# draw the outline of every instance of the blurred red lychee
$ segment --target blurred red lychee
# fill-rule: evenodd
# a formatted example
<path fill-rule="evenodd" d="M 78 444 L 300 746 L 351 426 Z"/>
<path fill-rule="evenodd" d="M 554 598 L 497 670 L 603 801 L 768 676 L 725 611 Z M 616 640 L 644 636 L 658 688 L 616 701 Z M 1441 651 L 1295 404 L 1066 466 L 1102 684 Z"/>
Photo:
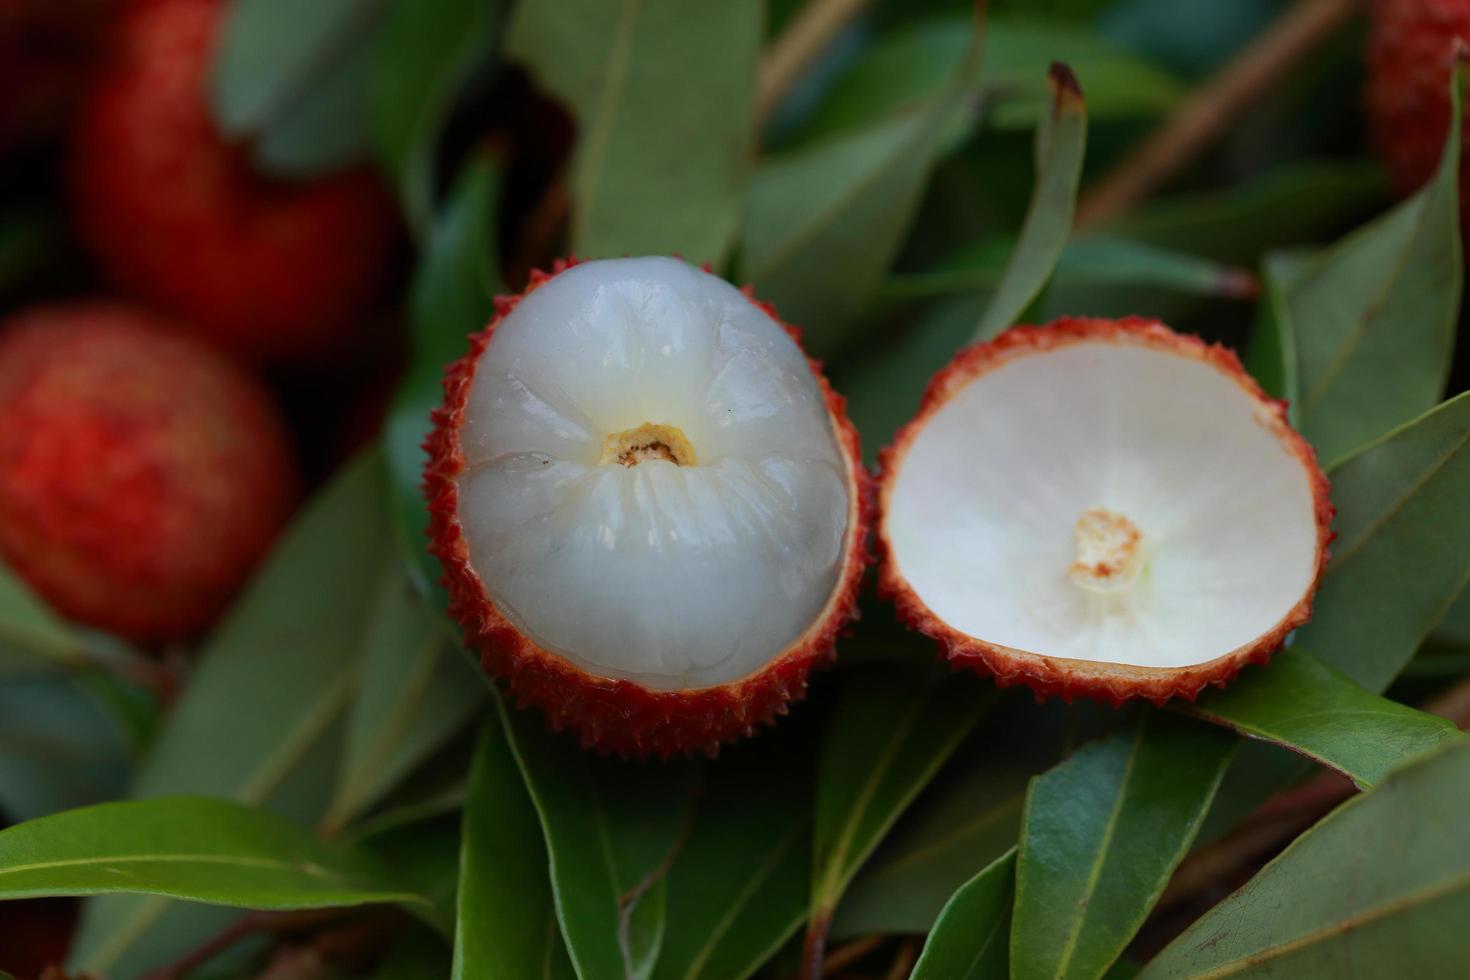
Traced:
<path fill-rule="evenodd" d="M 1449 85 L 1458 43 L 1470 43 L 1470 0 L 1374 0 L 1367 60 L 1369 77 L 1365 97 L 1374 143 L 1397 191 L 1405 196 L 1425 183 L 1438 166 L 1451 116 Z M 1470 156 L 1461 155 L 1461 224 L 1470 224 L 1470 208 L 1465 197 L 1466 175 L 1470 173 Z"/>
<path fill-rule="evenodd" d="M 62 615 L 145 642 L 161 642 L 195 635 L 213 622 L 285 523 L 298 490 L 284 425 L 267 389 L 224 357 L 156 316 L 111 303 L 76 303 L 31 309 L 0 324 L 0 556 Z"/>
<path fill-rule="evenodd" d="M 106 62 L 79 117 L 73 145 L 70 179 L 74 222 L 107 277 L 122 289 L 173 312 L 222 345 L 251 358 L 276 362 L 312 361 L 341 353 L 361 328 L 360 315 L 380 292 L 397 244 L 398 227 L 392 206 L 375 176 L 363 169 L 303 182 L 271 179 L 252 168 L 247 147 L 228 144 L 214 125 L 205 100 L 210 60 L 226 6 L 219 0 L 137 0 L 118 19 Z"/>
<path fill-rule="evenodd" d="M 0 0 L 0 119 L 0 153 L 23 147 L 59 134 L 84 93 L 109 23 L 121 0 Z"/>

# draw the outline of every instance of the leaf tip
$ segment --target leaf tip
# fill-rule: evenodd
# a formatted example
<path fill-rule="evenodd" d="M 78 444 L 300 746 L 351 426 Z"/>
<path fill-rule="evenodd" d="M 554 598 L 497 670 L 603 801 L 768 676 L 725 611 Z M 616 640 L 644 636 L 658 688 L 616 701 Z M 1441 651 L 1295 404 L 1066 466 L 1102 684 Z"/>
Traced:
<path fill-rule="evenodd" d="M 1048 70 L 1048 82 L 1052 89 L 1054 102 L 1054 111 L 1058 112 L 1071 108 L 1081 107 L 1084 102 L 1083 92 L 1076 75 L 1069 65 L 1060 61 L 1053 61 Z"/>

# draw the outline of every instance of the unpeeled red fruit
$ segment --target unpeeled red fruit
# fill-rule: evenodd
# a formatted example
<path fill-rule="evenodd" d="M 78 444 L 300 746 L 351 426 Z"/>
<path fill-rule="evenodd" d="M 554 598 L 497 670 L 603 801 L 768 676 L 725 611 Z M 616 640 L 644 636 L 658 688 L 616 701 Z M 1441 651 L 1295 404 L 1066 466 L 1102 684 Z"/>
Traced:
<path fill-rule="evenodd" d="M 72 150 L 71 195 L 76 226 L 107 277 L 120 288 L 178 315 L 220 345 L 252 358 L 276 362 L 325 360 L 358 345 L 364 311 L 381 291 L 399 235 L 393 208 L 373 174 L 361 170 L 300 183 L 271 179 L 254 171 L 245 146 L 228 144 L 217 130 L 205 103 L 210 62 L 226 6 L 217 0 L 144 0 L 129 7 L 117 24 L 109 55 L 78 121 Z"/>
<path fill-rule="evenodd" d="M 0 325 L 0 557 L 44 599 L 66 617 L 148 643 L 187 638 L 211 625 L 278 534 L 298 494 L 285 428 L 267 389 L 224 357 L 152 315 L 119 305 L 81 303 L 32 309 Z"/>

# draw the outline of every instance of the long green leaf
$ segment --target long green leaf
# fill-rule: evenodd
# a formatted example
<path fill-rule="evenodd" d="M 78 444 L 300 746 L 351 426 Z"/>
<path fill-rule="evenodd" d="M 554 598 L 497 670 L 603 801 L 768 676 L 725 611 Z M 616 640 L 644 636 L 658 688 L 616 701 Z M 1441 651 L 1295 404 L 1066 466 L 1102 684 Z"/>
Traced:
<path fill-rule="evenodd" d="M 1289 416 L 1293 424 L 1297 423 L 1299 379 L 1295 338 L 1288 305 L 1289 288 L 1301 270 L 1303 259 L 1295 253 L 1274 252 L 1263 260 L 1261 282 L 1262 293 L 1259 316 L 1244 358 L 1246 368 L 1268 394 L 1287 401 Z"/>
<path fill-rule="evenodd" d="M 334 169 L 357 158 L 367 146 L 366 70 L 385 0 L 320 0 L 303 6 L 294 0 L 237 0 L 229 6 L 215 55 L 210 88 L 211 107 L 222 130 L 232 137 L 256 137 L 255 160 L 264 167 L 286 176 L 300 176 Z"/>
<path fill-rule="evenodd" d="M 917 107 L 859 129 L 765 160 L 754 174 L 746 200 L 741 252 L 741 277 L 752 283 L 758 296 L 773 303 L 785 319 L 801 328 L 805 345 L 817 356 L 828 356 L 840 347 L 847 332 L 874 295 L 908 232 L 931 170 L 943 147 L 943 136 L 963 115 L 974 75 L 978 69 L 980 40 L 977 27 L 969 53 L 941 92 Z"/>
<path fill-rule="evenodd" d="M 1135 725 L 1086 746 L 1061 765 L 1033 781 L 1028 797 L 1017 861 L 1015 919 L 1010 941 L 1011 975 L 1017 979 L 1102 977 L 1142 924 L 1195 837 L 1217 789 L 1235 738 L 1192 721 L 1146 712 Z"/>
<path fill-rule="evenodd" d="M 135 783 L 133 795 L 143 798 L 184 793 L 215 796 L 268 807 L 303 823 L 315 823 L 329 803 L 346 714 L 356 687 L 358 642 L 375 589 L 376 576 L 391 553 L 384 523 L 383 463 L 377 451 L 359 457 L 306 508 L 229 615 L 205 645 L 192 678 Z M 169 904 L 162 898 L 102 898 L 88 903 L 72 955 L 76 969 L 127 975 L 196 944 L 221 925 L 219 912 Z"/>
<path fill-rule="evenodd" d="M 425 551 L 428 512 L 419 487 L 426 458 L 422 445 L 430 429 L 430 413 L 442 400 L 441 382 L 447 365 L 466 353 L 469 335 L 485 326 L 494 312 L 494 295 L 502 289 L 495 244 L 495 209 L 500 187 L 500 172 L 493 162 L 482 156 L 468 160 L 446 205 L 430 231 L 415 274 L 411 294 L 413 354 L 411 365 L 395 394 L 384 428 L 384 453 L 389 469 L 389 492 L 397 539 L 414 581 L 428 595 L 441 575 L 437 562 Z"/>
<path fill-rule="evenodd" d="M 645 980 L 652 972 L 665 935 L 669 868 L 687 833 L 693 773 L 687 765 L 656 766 L 600 760 L 579 748 L 569 736 L 547 732 L 541 714 L 508 709 L 501 701 L 501 716 L 525 783 L 539 815 L 549 857 L 557 917 L 573 964 L 582 980 Z"/>
<path fill-rule="evenodd" d="M 735 235 L 740 196 L 753 145 L 755 70 L 762 29 L 762 6 L 754 0 L 523 0 L 516 7 L 508 33 L 508 55 L 525 63 L 543 86 L 568 104 L 581 127 L 572 165 L 572 249 L 592 259 L 645 254 L 677 254 L 696 264 L 722 261 Z"/>
<path fill-rule="evenodd" d="M 1194 704 L 1181 706 L 1184 711 L 1227 726 L 1244 735 L 1279 743 L 1341 772 L 1362 787 L 1372 786 L 1390 770 L 1445 741 L 1462 737 L 1451 722 L 1372 694 L 1312 655 L 1296 648 L 1278 653 L 1267 670 L 1246 671 L 1228 690 L 1207 692 Z"/>
<path fill-rule="evenodd" d="M 0 899 L 118 893 L 148 894 L 253 909 L 302 909 L 396 902 L 421 902 L 425 899 L 404 889 L 369 855 L 320 841 L 272 812 L 199 796 L 105 803 L 44 817 L 0 831 Z"/>
<path fill-rule="evenodd" d="M 86 650 L 81 636 L 57 616 L 6 567 L 0 563 L 0 674 L 48 670 L 66 666 L 83 666 L 87 661 Z"/>
<path fill-rule="evenodd" d="M 351 710 L 344 755 L 333 800 L 321 823 L 328 832 L 335 831 L 376 802 L 400 780 L 462 728 L 486 698 L 485 687 L 472 666 L 408 580 L 396 554 L 387 561 L 364 634 L 361 688 Z"/>
<path fill-rule="evenodd" d="M 669 875 L 668 930 L 654 974 L 655 980 L 741 980 L 755 972 L 796 930 L 805 917 L 810 883 L 812 754 L 810 750 L 805 727 L 785 728 L 720 754 L 698 798 L 692 830 Z"/>
<path fill-rule="evenodd" d="M 1076 77 L 1065 65 L 1054 64 L 1047 77 L 1053 93 L 1052 111 L 1042 118 L 1036 134 L 1036 176 L 1032 199 L 1015 248 L 1004 275 L 975 332 L 976 340 L 988 340 L 1017 321 L 1049 282 L 1070 233 L 1085 152 L 1087 125 L 1086 105 Z"/>
<path fill-rule="evenodd" d="M 466 808 L 460 863 L 459 893 L 453 974 L 454 980 L 521 980 L 534 977 L 549 978 L 571 975 L 571 966 L 555 917 L 546 849 L 536 813 L 499 720 L 492 718 L 482 730 L 471 773 L 470 794 Z"/>
<path fill-rule="evenodd" d="M 1393 774 L 1372 789 L 1350 801 L 1298 839 L 1245 886 L 1204 915 L 1145 967 L 1140 979 L 1251 977 L 1455 977 L 1464 973 L 1464 923 L 1470 920 L 1470 840 L 1456 816 L 1470 810 L 1470 744 L 1455 743 Z"/>
<path fill-rule="evenodd" d="M 1298 631 L 1298 642 L 1372 692 L 1384 690 L 1470 582 L 1470 521 L 1465 520 L 1465 502 L 1470 499 L 1470 395 L 1464 393 L 1344 461 L 1331 472 L 1337 537 L 1311 622 Z"/>
<path fill-rule="evenodd" d="M 374 54 L 375 64 L 368 90 L 371 134 L 380 159 L 396 179 L 400 199 L 411 226 L 425 233 L 432 222 L 436 146 L 459 92 L 476 69 L 491 58 L 503 13 L 500 0 L 391 0 Z"/>
<path fill-rule="evenodd" d="M 943 909 L 913 970 L 910 980 L 1008 980 L 1010 974 L 1007 938 L 1010 932 L 1015 881 L 1016 855 L 1013 848 L 980 872 L 957 891 Z"/>
<path fill-rule="evenodd" d="M 822 740 L 817 785 L 810 917 L 805 958 L 809 968 L 820 962 L 832 916 L 851 879 L 918 793 L 926 785 L 994 699 L 994 693 L 967 679 L 883 663 L 858 667 L 847 676 Z"/>
<path fill-rule="evenodd" d="M 1324 460 L 1336 461 L 1358 447 L 1429 409 L 1441 398 L 1450 367 L 1463 279 L 1458 197 L 1461 107 L 1466 73 L 1462 66 L 1452 78 L 1453 119 L 1436 176 L 1411 199 L 1304 266 L 1295 278 L 1287 301 L 1301 370 L 1301 427 Z"/>

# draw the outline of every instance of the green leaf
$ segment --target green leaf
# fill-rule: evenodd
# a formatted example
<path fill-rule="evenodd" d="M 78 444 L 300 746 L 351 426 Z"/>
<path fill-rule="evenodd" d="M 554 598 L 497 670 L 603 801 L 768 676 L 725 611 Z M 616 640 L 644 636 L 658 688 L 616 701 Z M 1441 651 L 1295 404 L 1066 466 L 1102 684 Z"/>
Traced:
<path fill-rule="evenodd" d="M 268 807 L 304 823 L 313 823 L 324 813 L 333 786 L 343 725 L 356 688 L 358 640 L 375 592 L 376 578 L 391 552 L 382 516 L 385 508 L 381 454 L 372 451 L 355 460 L 306 508 L 232 610 L 203 647 L 193 676 L 133 787 L 135 798 L 198 793 Z M 218 913 L 170 905 L 163 899 L 108 898 L 88 903 L 72 955 L 77 969 L 126 975 L 198 943 L 220 925 Z"/>
<path fill-rule="evenodd" d="M 1017 841 L 1031 767 L 1014 765 L 1003 749 L 979 759 L 954 763 L 967 769 L 962 781 L 926 806 L 922 800 L 860 872 L 844 896 L 832 925 L 834 939 L 888 933 L 922 934 L 930 930 L 949 898 L 968 878 L 1013 847 Z"/>
<path fill-rule="evenodd" d="M 105 803 L 41 818 L 0 831 L 0 896 L 6 899 L 117 893 L 141 893 L 253 909 L 304 909 L 392 902 L 418 902 L 424 899 L 404 890 L 370 856 L 320 841 L 273 813 L 224 801 L 197 797 L 170 797 L 148 800 Z"/>
<path fill-rule="evenodd" d="M 547 852 L 535 810 L 500 722 L 492 718 L 482 730 L 471 773 L 470 796 L 465 810 L 453 976 L 457 980 L 486 980 L 570 976 L 571 964 L 557 924 L 549 876 Z"/>
<path fill-rule="evenodd" d="M 1215 794 L 1235 740 L 1227 734 L 1190 721 L 1148 711 L 1133 726 L 1083 747 L 1064 763 L 1034 780 L 1028 795 L 1016 871 L 1015 923 L 1010 940 L 1011 974 L 1014 978 L 1101 978 L 1138 930 L 1191 844 Z"/>
<path fill-rule="evenodd" d="M 1035 148 L 1036 176 L 1032 199 L 1015 248 L 1005 272 L 974 334 L 977 340 L 988 340 L 1017 321 L 1050 280 L 1070 233 L 1086 146 L 1087 108 L 1076 78 L 1068 67 L 1054 63 L 1047 77 L 1053 92 L 1052 112 L 1043 117 L 1037 130 Z"/>
<path fill-rule="evenodd" d="M 1297 641 L 1370 691 L 1385 690 L 1470 581 L 1470 521 L 1465 520 L 1464 502 L 1470 499 L 1470 394 L 1462 394 L 1352 456 L 1332 470 L 1332 499 L 1337 508 L 1333 554 L 1315 603 L 1313 620 L 1297 632 Z"/>
<path fill-rule="evenodd" d="M 1300 417 L 1302 430 L 1324 460 L 1333 461 L 1432 407 L 1442 395 L 1450 367 L 1463 279 L 1458 197 L 1460 111 L 1466 70 L 1456 70 L 1452 86 L 1453 120 L 1437 175 L 1412 198 L 1305 265 L 1294 278 L 1288 301 L 1301 375 Z"/>
<path fill-rule="evenodd" d="M 346 747 L 333 801 L 321 822 L 325 831 L 333 832 L 377 802 L 391 788 L 461 729 L 485 699 L 485 687 L 476 672 L 404 574 L 402 563 L 393 555 L 385 565 L 364 636 L 361 687 L 348 724 Z"/>
<path fill-rule="evenodd" d="M 978 28 L 970 54 L 942 92 L 919 107 L 866 127 L 765 160 L 756 170 L 746 199 L 740 277 L 752 283 L 759 297 L 774 304 L 784 319 L 802 328 L 804 344 L 816 356 L 828 356 L 840 346 L 847 331 L 871 300 L 904 240 L 947 131 L 966 109 L 964 98 L 979 61 Z"/>
<path fill-rule="evenodd" d="M 1178 194 L 1151 201 L 1100 229 L 1112 234 L 1234 263 L 1254 265 L 1266 250 L 1310 243 L 1327 234 L 1335 234 L 1346 223 L 1359 219 L 1383 199 L 1385 182 L 1380 165 L 1367 161 L 1311 160 L 1286 164 L 1230 189 Z"/>
<path fill-rule="evenodd" d="M 577 254 L 595 258 L 648 254 L 678 254 L 695 264 L 722 262 L 736 231 L 740 196 L 753 145 L 755 72 L 762 25 L 762 4 L 749 0 L 524 0 L 517 5 L 508 34 L 507 55 L 525 63 L 541 85 L 568 105 L 579 123 L 580 135 L 571 166 L 572 248 Z"/>
<path fill-rule="evenodd" d="M 1470 839 L 1454 816 L 1470 811 L 1470 744 L 1456 742 L 1395 773 L 1369 791 L 1349 801 L 1292 844 L 1242 888 L 1205 914 L 1145 967 L 1140 979 L 1237 977 L 1452 977 L 1464 966 L 1464 925 L 1470 912 Z"/>
<path fill-rule="evenodd" d="M 548 732 L 541 714 L 509 709 L 497 698 L 510 744 L 538 814 L 547 848 L 557 916 L 576 973 L 583 980 L 606 978 L 643 980 L 651 974 L 665 935 L 668 868 L 687 834 L 693 773 L 687 764 L 642 765 L 595 758 L 565 735 Z"/>
<path fill-rule="evenodd" d="M 943 909 L 913 970 L 910 980 L 1008 980 L 1010 975 L 1007 939 L 1011 929 L 1012 901 L 1015 888 L 1016 855 L 1013 848 L 976 875 L 958 890 Z"/>
<path fill-rule="evenodd" d="M 503 15 L 500 0 L 439 0 L 430 4 L 417 0 L 391 0 L 375 51 L 375 66 L 368 89 L 371 134 L 380 159 L 396 179 L 400 199 L 411 226 L 425 232 L 432 217 L 437 143 L 453 109 L 455 98 L 477 68 L 491 59 Z"/>
<path fill-rule="evenodd" d="M 1251 336 L 1244 362 L 1248 371 L 1269 395 L 1287 401 L 1290 420 L 1297 424 L 1299 375 L 1297 361 L 1296 343 L 1288 305 L 1289 290 L 1302 268 L 1303 258 L 1293 253 L 1274 252 L 1263 259 L 1261 281 L 1262 293 L 1258 319 Z"/>
<path fill-rule="evenodd" d="M 1068 64 L 1087 84 L 1089 110 L 1095 119 L 1148 117 L 1166 112 L 1177 104 L 1186 90 L 1176 79 L 1145 61 L 1098 38 L 1093 31 L 1044 22 L 993 16 L 987 24 L 984 60 L 977 80 L 988 126 L 1021 130 L 1033 128 L 1050 111 L 1054 96 L 1044 80 L 1048 66 L 1057 60 Z M 964 58 L 973 29 L 966 16 L 949 16 L 920 22 L 882 37 L 840 78 L 802 133 L 803 140 L 821 139 L 864 126 L 938 94 Z"/>
<path fill-rule="evenodd" d="M 372 829 L 371 833 L 355 832 L 348 840 L 353 846 L 376 857 L 380 863 L 393 870 L 397 881 L 426 900 L 407 906 L 406 910 L 448 939 L 453 936 L 456 922 L 456 897 L 459 885 L 459 861 L 462 837 L 459 813 L 448 813 L 424 818 L 416 821 Z"/>
<path fill-rule="evenodd" d="M 17 822 L 123 795 L 130 773 L 129 742 L 119 720 L 83 678 L 61 675 L 0 678 L 0 815 L 0 825 L 6 817 Z"/>
<path fill-rule="evenodd" d="M 1279 743 L 1349 776 L 1362 788 L 1375 784 L 1390 770 L 1446 740 L 1462 738 L 1452 722 L 1388 700 L 1366 691 L 1337 670 L 1295 647 L 1275 655 L 1268 669 L 1247 671 L 1226 690 L 1206 692 L 1194 705 L 1181 705 L 1181 710 L 1229 727 L 1244 735 Z"/>
<path fill-rule="evenodd" d="M 359 156 L 366 145 L 366 71 L 374 30 L 380 19 L 384 0 L 323 0 L 302 6 L 294 0 L 238 0 L 230 5 L 214 59 L 209 100 L 223 133 L 234 138 L 257 137 L 256 162 L 285 176 L 299 176 L 334 169 Z"/>
<path fill-rule="evenodd" d="M 0 675 L 15 672 L 30 672 L 66 666 L 83 666 L 89 659 L 80 635 L 56 615 L 9 569 L 0 563 Z"/>
<path fill-rule="evenodd" d="M 887 664 L 871 664 L 852 670 L 845 679 L 822 740 L 817 785 L 810 919 L 806 953 L 808 964 L 819 962 L 832 916 L 855 873 L 994 700 L 994 690 L 983 688 L 969 678 Z"/>
<path fill-rule="evenodd" d="M 805 919 L 810 881 L 812 754 L 804 728 L 783 729 L 765 733 L 754 742 L 723 751 L 700 794 L 692 830 L 669 874 L 668 923 L 664 944 L 654 974 L 655 980 L 740 980 L 751 975 L 783 945 Z"/>
<path fill-rule="evenodd" d="M 431 595 L 442 571 L 425 549 L 428 515 L 420 488 L 426 458 L 422 445 L 431 428 L 430 412 L 443 401 L 441 382 L 447 365 L 467 352 L 469 335 L 487 325 L 494 311 L 494 295 L 502 289 L 495 244 L 495 210 L 500 188 L 500 171 L 489 159 L 478 155 L 467 163 L 446 206 L 431 229 L 416 270 L 410 298 L 413 351 L 411 364 L 395 395 L 384 426 L 384 453 L 389 469 L 389 491 L 397 539 L 416 586 Z"/>
<path fill-rule="evenodd" d="M 1166 248 L 1106 235 L 1082 235 L 1065 244 L 1050 280 L 1055 287 L 1098 287 L 1153 288 L 1197 296 L 1243 298 L 1254 284 L 1250 275 L 1244 270 Z M 1017 241 L 1013 237 L 990 237 L 960 252 L 931 271 L 892 275 L 879 294 L 886 299 L 939 296 L 976 291 L 994 291 L 1000 284 Z"/>

